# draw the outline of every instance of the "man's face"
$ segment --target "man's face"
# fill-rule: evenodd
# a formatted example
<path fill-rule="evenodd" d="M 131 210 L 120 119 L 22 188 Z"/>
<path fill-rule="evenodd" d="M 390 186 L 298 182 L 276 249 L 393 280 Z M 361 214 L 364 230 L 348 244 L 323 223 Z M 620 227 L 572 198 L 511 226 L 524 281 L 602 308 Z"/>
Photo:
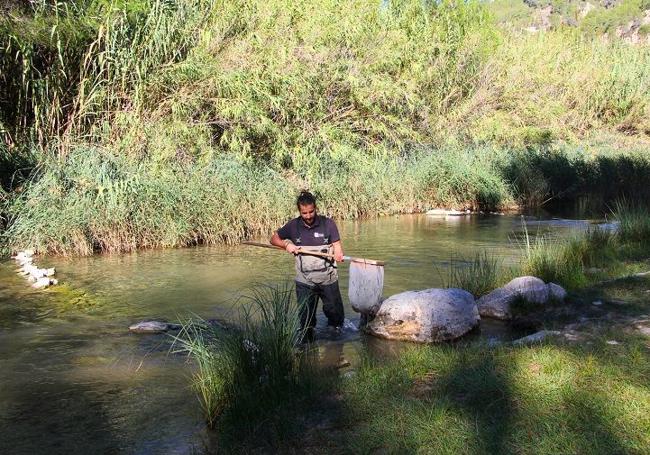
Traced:
<path fill-rule="evenodd" d="M 298 206 L 301 218 L 306 225 L 311 226 L 314 222 L 317 211 L 315 204 L 309 204 L 307 205 L 300 205 Z"/>

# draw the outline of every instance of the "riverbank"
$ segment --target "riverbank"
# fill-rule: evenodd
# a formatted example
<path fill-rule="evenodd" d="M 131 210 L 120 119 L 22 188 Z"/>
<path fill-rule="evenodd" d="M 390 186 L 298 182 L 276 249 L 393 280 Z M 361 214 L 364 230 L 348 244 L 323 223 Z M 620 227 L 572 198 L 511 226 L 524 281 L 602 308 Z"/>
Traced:
<path fill-rule="evenodd" d="M 232 243 L 271 230 L 292 214 L 292 195 L 306 187 L 319 194 L 323 210 L 339 219 L 414 212 L 440 206 L 488 208 L 513 205 L 570 204 L 591 194 L 594 207 L 620 196 L 634 197 L 648 187 L 649 105 L 648 47 L 627 44 L 613 36 L 605 40 L 581 28 L 559 25 L 536 35 L 503 28 L 482 2 L 389 2 L 381 6 L 364 3 L 264 1 L 127 1 L 109 7 L 102 1 L 18 9 L 3 18 L 0 63 L 8 96 L 0 101 L 2 216 L 4 251 L 35 247 L 43 253 L 77 255 L 220 242 Z M 642 7 L 635 3 L 625 13 L 636 14 Z"/>

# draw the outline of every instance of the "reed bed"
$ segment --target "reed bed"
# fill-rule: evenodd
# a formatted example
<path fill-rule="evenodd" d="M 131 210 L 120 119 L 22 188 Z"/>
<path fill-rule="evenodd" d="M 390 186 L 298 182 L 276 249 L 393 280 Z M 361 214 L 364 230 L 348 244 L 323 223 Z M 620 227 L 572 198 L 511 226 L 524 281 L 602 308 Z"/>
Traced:
<path fill-rule="evenodd" d="M 618 233 L 622 241 L 641 242 L 647 242 L 650 238 L 650 211 L 647 206 L 621 199 L 615 202 L 612 214 L 619 223 Z"/>
<path fill-rule="evenodd" d="M 73 254 L 237 240 L 269 229 L 292 214 L 288 202 L 296 191 L 306 187 L 319 194 L 326 212 L 341 218 L 416 211 L 450 205 L 489 209 L 518 203 L 536 205 L 578 197 L 586 191 L 602 191 L 604 202 L 649 186 L 647 153 L 632 162 L 614 152 L 611 160 L 575 145 L 590 140 L 592 132 L 611 134 L 614 150 L 623 136 L 643 150 L 649 126 L 649 50 L 595 39 L 565 30 L 525 37 L 499 28 L 483 2 L 425 2 L 410 0 L 380 4 L 365 2 L 261 0 L 144 0 L 113 3 L 98 0 L 78 3 L 33 2 L 30 10 L 8 14 L 0 22 L 0 72 L 7 95 L 0 100 L 0 123 L 9 158 L 1 179 L 7 198 L 1 210 L 7 221 L 4 249 L 34 245 L 44 252 Z"/>

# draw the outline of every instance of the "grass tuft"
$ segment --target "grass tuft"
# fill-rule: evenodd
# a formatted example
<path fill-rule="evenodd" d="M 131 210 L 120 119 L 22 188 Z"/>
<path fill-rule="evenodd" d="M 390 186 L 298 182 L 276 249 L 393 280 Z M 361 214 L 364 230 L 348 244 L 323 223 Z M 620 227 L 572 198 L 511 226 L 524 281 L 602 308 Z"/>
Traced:
<path fill-rule="evenodd" d="M 477 252 L 474 257 L 469 259 L 457 258 L 452 258 L 447 272 L 447 276 L 443 277 L 445 287 L 452 288 L 458 288 L 466 290 L 472 294 L 477 298 L 493 290 L 498 286 L 503 275 L 501 265 L 499 259 L 485 251 L 481 252 Z"/>
<path fill-rule="evenodd" d="M 309 351 L 300 346 L 303 335 L 299 320 L 299 307 L 293 298 L 293 290 L 287 287 L 267 287 L 255 288 L 241 308 L 238 319 L 232 327 L 226 328 L 209 324 L 201 320 L 188 320 L 175 340 L 178 351 L 186 352 L 195 361 L 198 367 L 192 381 L 208 423 L 212 428 L 221 424 L 228 426 L 246 420 L 251 439 L 262 436 L 267 437 L 274 432 L 290 431 L 293 425 L 300 425 L 283 414 L 294 407 L 298 408 L 322 392 L 323 384 L 329 380 L 329 375 L 317 371 Z"/>

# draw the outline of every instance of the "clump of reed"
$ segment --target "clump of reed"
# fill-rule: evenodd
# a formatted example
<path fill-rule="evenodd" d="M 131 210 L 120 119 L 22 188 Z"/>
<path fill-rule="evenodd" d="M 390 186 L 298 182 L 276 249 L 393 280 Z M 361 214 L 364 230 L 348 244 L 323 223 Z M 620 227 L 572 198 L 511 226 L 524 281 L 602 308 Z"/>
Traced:
<path fill-rule="evenodd" d="M 615 202 L 612 213 L 615 219 L 619 222 L 618 233 L 622 241 L 635 242 L 645 242 L 650 240 L 650 211 L 646 206 L 639 203 L 634 203 L 621 199 Z"/>
<path fill-rule="evenodd" d="M 221 418 L 244 419 L 248 422 L 274 419 L 273 414 L 280 406 L 298 405 L 318 390 L 319 379 L 307 350 L 300 348 L 304 333 L 300 326 L 299 306 L 293 298 L 292 288 L 279 286 L 266 286 L 256 288 L 243 304 L 238 317 L 233 325 L 227 328 L 200 320 L 190 320 L 184 323 L 182 329 L 175 339 L 175 346 L 178 351 L 185 352 L 196 362 L 197 370 L 193 378 L 193 384 L 209 425 L 214 427 Z"/>
<path fill-rule="evenodd" d="M 270 227 L 284 222 L 293 209 L 292 188 L 278 173 L 266 167 L 239 163 L 225 159 L 214 160 L 206 165 L 184 166 L 173 162 L 165 166 L 150 160 L 138 161 L 93 149 L 77 149 L 64 159 L 54 159 L 27 183 L 22 194 L 12 199 L 6 209 L 10 219 L 7 232 L 10 249 L 22 245 L 32 245 L 44 253 L 87 255 L 96 251 L 107 252 L 131 251 L 137 248 L 174 247 L 194 244 L 233 243 L 248 236 L 259 235 Z"/>
<path fill-rule="evenodd" d="M 309 187 L 318 195 L 321 211 L 342 218 L 418 211 L 429 208 L 433 203 L 490 208 L 511 200 L 508 187 L 482 151 L 471 152 L 454 148 L 416 150 L 402 158 L 388 155 L 369 157 L 358 151 L 352 151 L 340 160 L 324 159 L 314 168 L 314 172 L 302 178 L 290 173 L 280 172 L 263 163 L 233 160 L 226 156 L 214 156 L 205 163 L 198 162 L 180 163 L 174 160 L 135 159 L 95 147 L 76 147 L 63 158 L 51 157 L 23 186 L 22 192 L 11 198 L 5 209 L 9 217 L 8 247 L 15 249 L 31 245 L 44 253 L 86 255 L 96 252 L 125 252 L 140 248 L 175 247 L 195 244 L 234 243 L 251 236 L 265 234 L 292 216 L 294 195 L 303 187 Z M 453 162 L 461 162 L 462 166 L 453 167 Z"/>
<path fill-rule="evenodd" d="M 554 282 L 573 289 L 587 284 L 586 269 L 590 267 L 611 267 L 618 259 L 618 243 L 616 233 L 596 227 L 573 235 L 567 238 L 553 238 L 546 235 L 538 235 L 532 242 L 526 229 L 522 270 L 524 274 L 535 276 L 547 282 Z"/>
<path fill-rule="evenodd" d="M 473 258 L 452 257 L 446 276 L 443 277 L 445 287 L 452 288 L 458 288 L 466 290 L 472 294 L 477 298 L 497 288 L 504 275 L 501 261 L 495 256 L 485 251 L 475 253 Z"/>

